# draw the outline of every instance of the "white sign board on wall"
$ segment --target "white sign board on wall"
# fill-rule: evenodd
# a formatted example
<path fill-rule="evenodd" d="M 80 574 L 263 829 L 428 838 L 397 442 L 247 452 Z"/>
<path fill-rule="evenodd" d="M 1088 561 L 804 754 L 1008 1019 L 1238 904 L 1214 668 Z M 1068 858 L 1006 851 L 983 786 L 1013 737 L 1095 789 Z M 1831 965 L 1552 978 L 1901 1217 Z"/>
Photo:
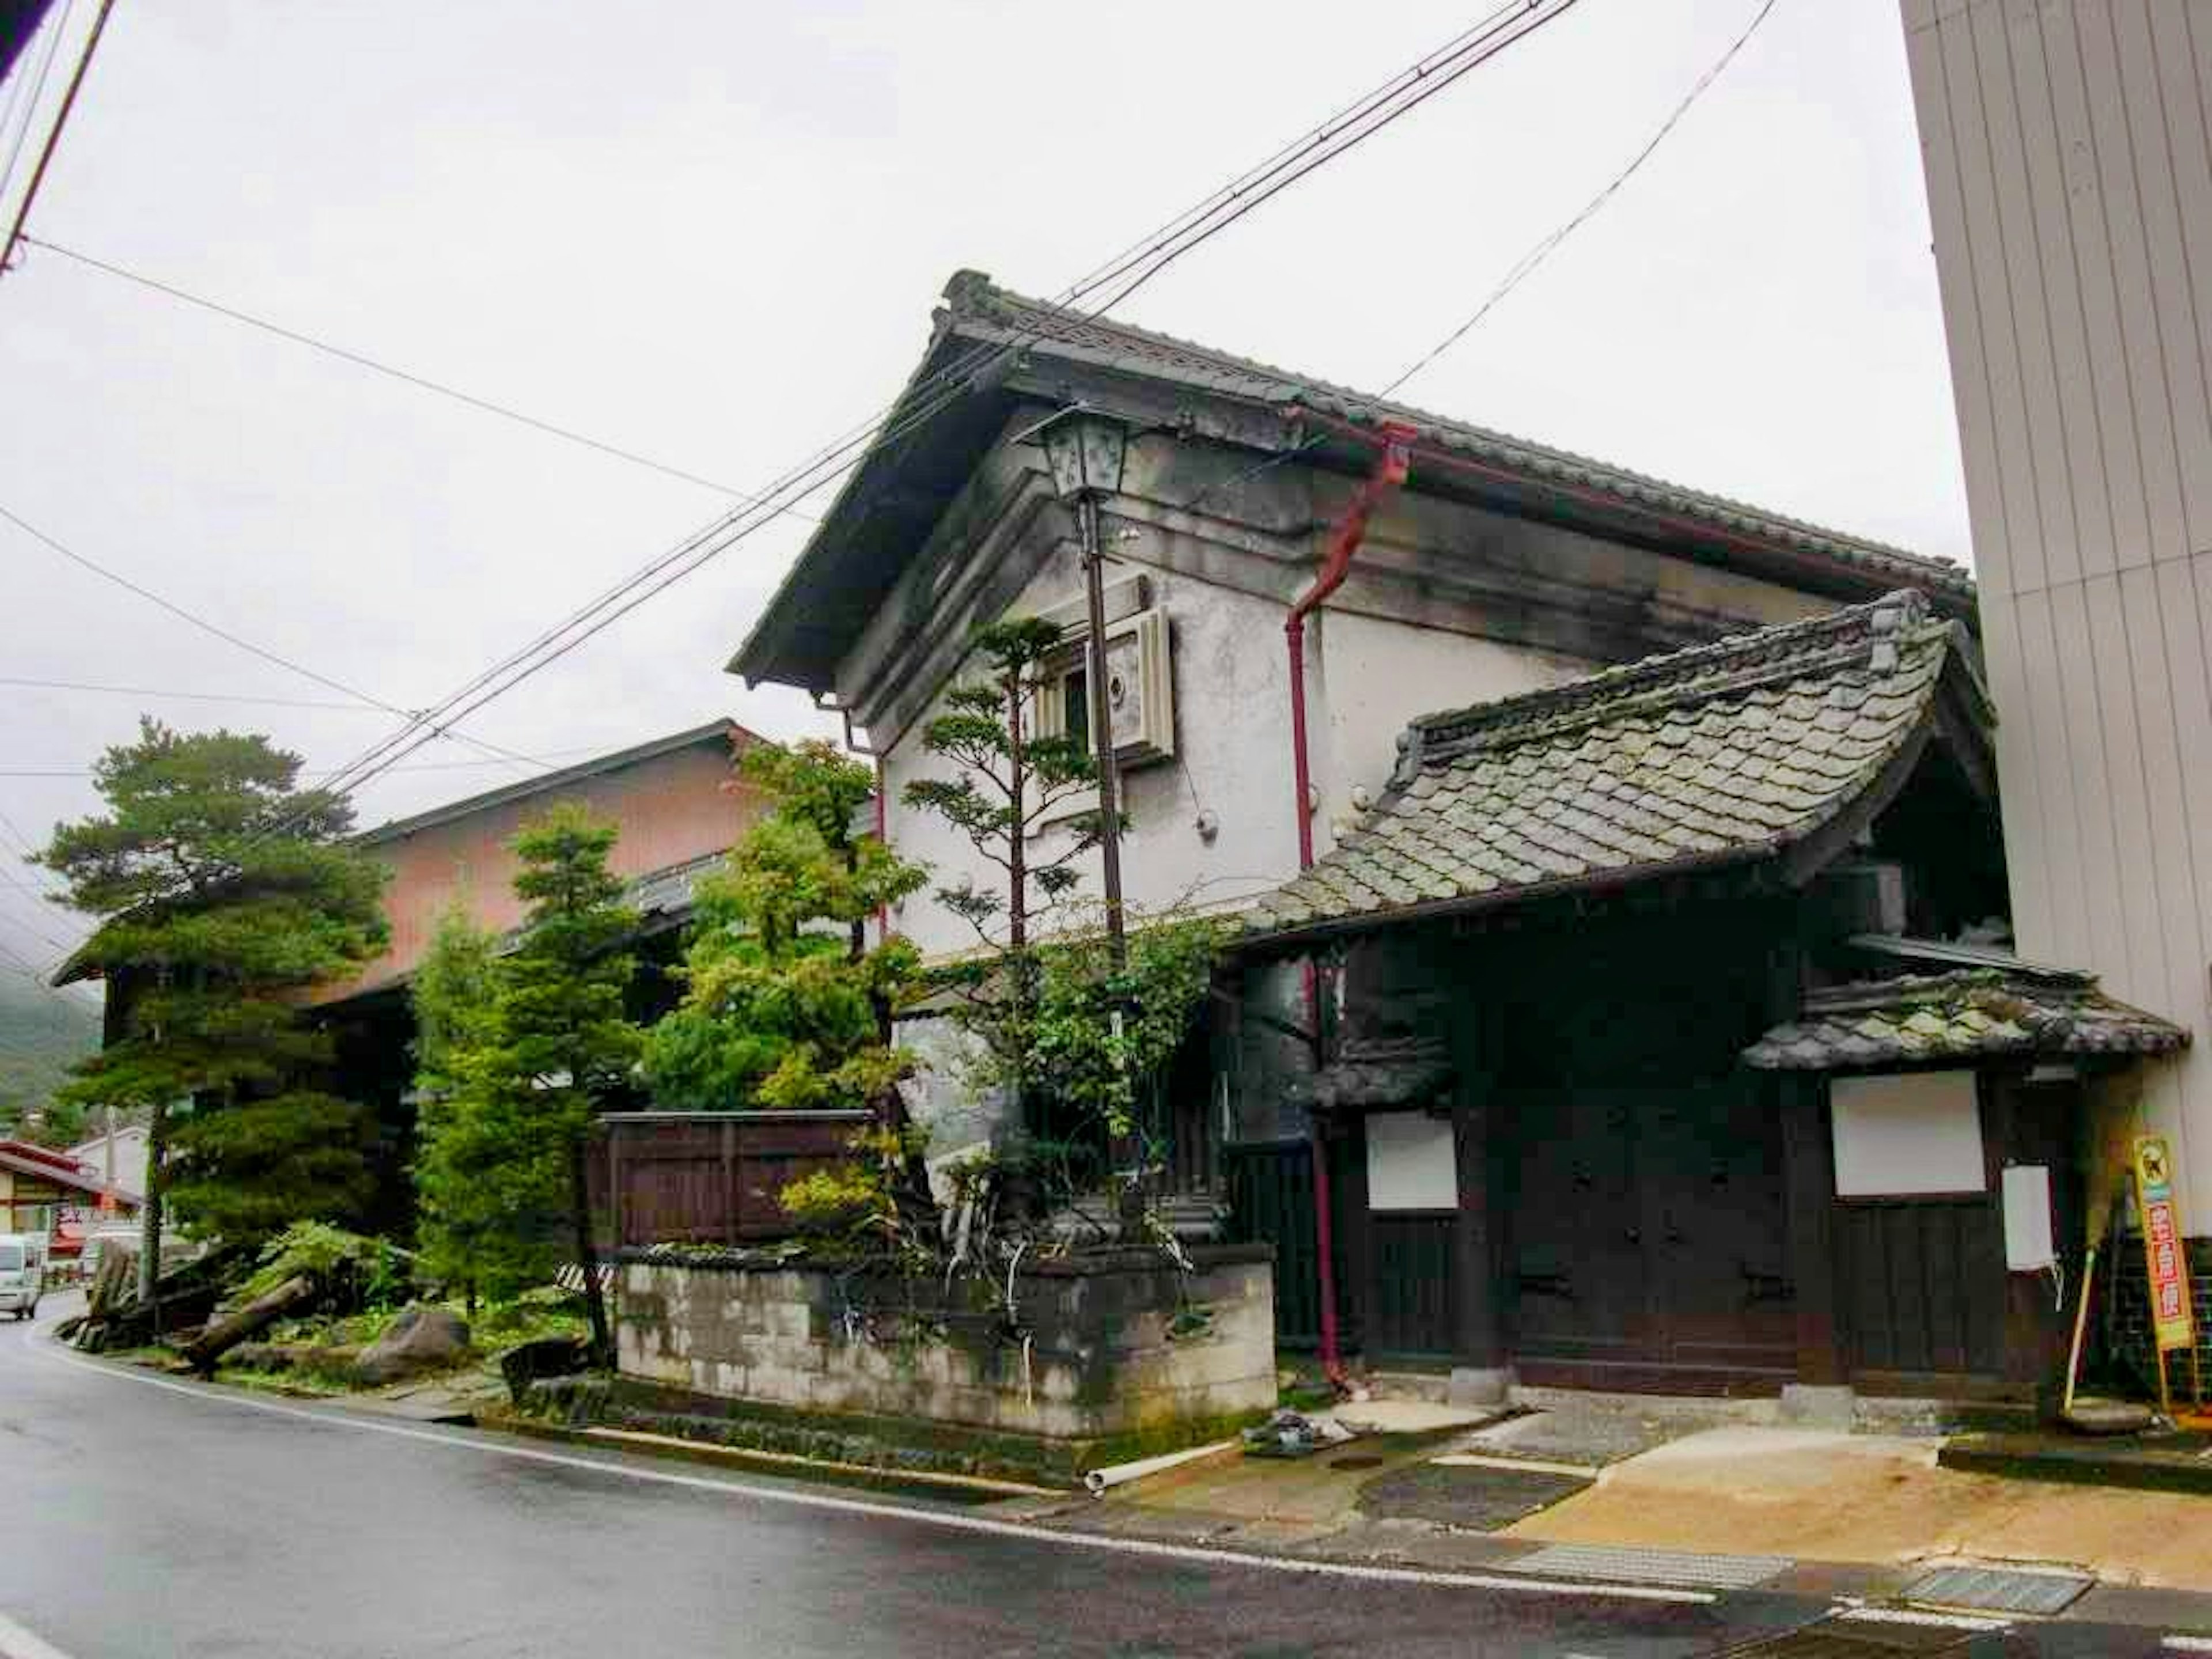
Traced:
<path fill-rule="evenodd" d="M 1374 1211 L 1456 1209 L 1458 1203 L 1455 1153 L 1451 1124 L 1419 1111 L 1371 1114 L 1365 1121 L 1369 1206 Z"/>
<path fill-rule="evenodd" d="M 1837 1194 L 1840 1197 L 1881 1197 L 1983 1192 L 1987 1187 L 1975 1078 L 1972 1070 L 1838 1078 L 1830 1085 Z"/>

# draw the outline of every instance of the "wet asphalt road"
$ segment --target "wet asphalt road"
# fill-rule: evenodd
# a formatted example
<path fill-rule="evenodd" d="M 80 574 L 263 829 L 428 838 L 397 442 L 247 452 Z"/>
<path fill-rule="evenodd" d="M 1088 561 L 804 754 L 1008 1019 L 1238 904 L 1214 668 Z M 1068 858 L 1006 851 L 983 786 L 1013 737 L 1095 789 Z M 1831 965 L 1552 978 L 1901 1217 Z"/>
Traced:
<path fill-rule="evenodd" d="M 11 1322 L 0 1326 L 0 1659 L 11 1659 L 9 1620 L 70 1659 L 172 1659 L 172 1656 L 884 1656 L 1085 1655 L 1532 1655 L 1613 1659 L 1705 1653 L 1818 1616 L 1820 1606 L 1765 1595 L 1692 1606 L 1317 1576 L 967 1529 L 977 1511 L 947 1511 L 457 1431 L 384 1428 L 349 1416 L 172 1384 L 82 1360 Z M 2006 1652 L 2155 1653 L 2157 1635 L 2057 1626 Z"/>

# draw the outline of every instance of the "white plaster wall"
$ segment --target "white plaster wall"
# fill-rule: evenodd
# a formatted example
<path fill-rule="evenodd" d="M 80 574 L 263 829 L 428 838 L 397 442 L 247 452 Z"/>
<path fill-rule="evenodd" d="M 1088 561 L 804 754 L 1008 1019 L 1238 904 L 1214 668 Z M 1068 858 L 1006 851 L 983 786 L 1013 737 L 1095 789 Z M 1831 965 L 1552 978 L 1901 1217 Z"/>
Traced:
<path fill-rule="evenodd" d="M 1121 843 L 1125 891 L 1133 910 L 1155 910 L 1182 903 L 1224 906 L 1273 887 L 1297 867 L 1280 607 L 1181 574 L 1116 562 L 1109 567 L 1109 580 L 1142 571 L 1151 580 L 1152 601 L 1170 617 L 1177 719 L 1176 755 L 1126 771 L 1121 777 L 1131 826 Z M 903 791 L 916 778 L 952 775 L 952 768 L 922 753 L 920 720 L 884 756 L 890 840 L 900 853 L 932 866 L 933 885 L 957 885 L 963 874 L 981 885 L 1001 875 L 942 821 L 905 806 Z M 931 956 L 975 945 L 973 930 L 943 909 L 927 890 L 901 905 L 893 922 Z M 1080 573 L 1072 549 L 1055 553 L 1008 614 L 1033 613 L 1081 596 Z M 1097 855 L 1080 859 L 1081 893 L 1095 900 L 1100 893 Z M 1049 830 L 1030 844 L 1034 854 L 1050 859 L 1066 846 L 1061 833 Z M 1220 827 L 1210 844 L 1195 828 L 1200 810 L 1211 810 Z"/>
<path fill-rule="evenodd" d="M 1398 738 L 1415 716 L 1527 693 L 1592 672 L 1597 665 L 1448 631 L 1418 627 L 1348 611 L 1323 611 L 1309 626 L 1309 720 L 1314 733 L 1313 781 L 1322 797 L 1315 823 L 1316 853 L 1333 846 L 1357 816 L 1351 796 L 1357 787 L 1378 799 L 1396 762 Z"/>

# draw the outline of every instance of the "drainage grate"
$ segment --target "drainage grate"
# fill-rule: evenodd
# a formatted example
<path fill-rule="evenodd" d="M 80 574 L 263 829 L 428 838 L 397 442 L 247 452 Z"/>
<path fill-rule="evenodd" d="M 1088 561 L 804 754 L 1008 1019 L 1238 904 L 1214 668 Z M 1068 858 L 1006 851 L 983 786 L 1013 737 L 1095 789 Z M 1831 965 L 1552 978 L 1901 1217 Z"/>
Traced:
<path fill-rule="evenodd" d="M 1747 1589 L 1767 1582 L 1794 1565 L 1789 1558 L 1720 1555 L 1660 1550 L 1574 1545 L 1549 1545 L 1500 1566 L 1506 1571 L 1668 1586 L 1735 1589 Z"/>
<path fill-rule="evenodd" d="M 1977 1633 L 1942 1626 L 1845 1622 L 1831 1618 L 1814 1625 L 1726 1650 L 1730 1659 L 1892 1659 L 1897 1656 L 1966 1651 Z"/>
<path fill-rule="evenodd" d="M 2051 1616 L 2058 1613 L 2085 1593 L 2095 1581 L 2084 1576 L 2055 1572 L 2032 1572 L 1978 1567 L 1958 1566 L 1936 1569 L 1907 1586 L 1899 1598 L 1917 1604 L 2036 1616 Z"/>

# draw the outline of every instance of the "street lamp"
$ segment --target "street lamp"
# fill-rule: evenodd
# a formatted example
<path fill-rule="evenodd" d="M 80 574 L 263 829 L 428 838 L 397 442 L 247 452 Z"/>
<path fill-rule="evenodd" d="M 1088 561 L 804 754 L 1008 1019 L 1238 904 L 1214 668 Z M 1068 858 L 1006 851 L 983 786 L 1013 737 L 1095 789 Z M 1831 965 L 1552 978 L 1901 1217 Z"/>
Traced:
<path fill-rule="evenodd" d="M 1127 429 L 1120 421 L 1086 411 L 1079 404 L 1048 421 L 1042 434 L 1056 494 L 1076 511 L 1085 578 L 1089 637 L 1087 648 L 1100 808 L 1102 870 L 1109 951 L 1117 975 L 1125 964 L 1126 951 L 1120 848 L 1119 782 L 1108 676 L 1102 550 L 1098 526 L 1098 500 L 1121 489 L 1127 452 Z"/>

